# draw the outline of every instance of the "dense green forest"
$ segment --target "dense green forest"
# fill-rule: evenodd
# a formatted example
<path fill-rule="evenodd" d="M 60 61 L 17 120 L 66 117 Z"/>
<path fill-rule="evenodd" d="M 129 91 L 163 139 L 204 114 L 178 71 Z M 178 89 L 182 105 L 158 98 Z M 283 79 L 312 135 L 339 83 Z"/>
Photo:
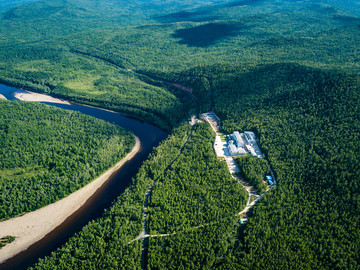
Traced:
<path fill-rule="evenodd" d="M 131 4 L 127 1 L 72 1 L 50 0 L 14 8 L 4 13 L 0 26 L 0 81 L 11 85 L 25 87 L 38 91 L 50 93 L 79 102 L 103 107 L 127 113 L 149 121 L 169 131 L 181 121 L 189 107 L 182 94 L 157 83 L 140 74 L 157 75 L 158 72 L 180 72 L 187 68 L 220 63 L 250 63 L 295 62 L 316 67 L 345 69 L 357 73 L 359 69 L 359 56 L 360 19 L 354 15 L 322 4 L 309 1 L 249 1 L 245 4 L 240 1 L 205 1 L 201 4 L 193 1 L 157 1 L 152 7 L 145 1 L 135 1 Z"/>
<path fill-rule="evenodd" d="M 34 266 L 35 269 L 140 269 L 144 261 L 147 269 L 285 269 L 358 269 L 360 244 L 360 193 L 359 141 L 360 119 L 360 3 L 354 0 L 229 0 L 145 1 L 40 0 L 36 2 L 20 1 L 2 1 L 0 8 L 0 82 L 51 94 L 78 102 L 111 109 L 149 121 L 170 132 L 169 137 L 150 155 L 129 187 L 99 219 L 92 221 L 64 245 Z M 213 134 L 205 124 L 197 124 L 191 134 L 185 119 L 195 111 L 195 104 L 188 94 L 166 84 L 172 81 L 191 88 L 202 112 L 214 110 L 221 120 L 223 131 L 230 134 L 233 130 L 252 130 L 258 135 L 263 153 L 279 184 L 265 195 L 248 214 L 249 222 L 242 226 L 236 213 L 246 205 L 246 195 L 240 185 L 228 174 L 225 162 L 216 159 L 212 149 Z M 262 161 L 246 158 L 239 162 L 243 178 L 254 184 L 260 192 L 265 188 L 261 178 L 268 168 Z M 142 255 L 141 240 L 131 242 L 143 229 L 145 192 L 154 184 L 148 208 L 147 224 L 150 234 L 172 234 L 164 237 L 151 237 L 145 241 L 145 251 Z"/>
<path fill-rule="evenodd" d="M 266 174 L 269 174 L 269 165 L 267 161 L 263 159 L 259 159 L 258 157 L 250 156 L 247 155 L 242 157 L 236 158 L 235 160 L 240 170 L 240 177 L 245 181 L 252 186 L 257 190 L 259 194 L 261 194 L 266 191 L 266 186 L 264 181 Z"/>
<path fill-rule="evenodd" d="M 56 201 L 84 186 L 122 158 L 130 151 L 134 143 L 134 139 L 130 132 L 111 124 L 79 113 L 51 107 L 43 104 L 33 104 L 16 101 L 6 101 L 0 100 L 0 188 L 1 192 L 0 201 L 0 219 L 4 220 L 26 212 L 32 211 Z"/>
<path fill-rule="evenodd" d="M 171 167 L 156 183 L 150 198 L 150 202 L 148 207 L 149 217 L 148 221 L 150 230 L 150 234 L 161 234 L 182 231 L 187 229 L 216 221 L 233 216 L 245 207 L 247 199 L 247 193 L 241 185 L 229 174 L 227 166 L 225 162 L 218 161 L 213 149 L 214 138 L 214 134 L 212 130 L 208 125 L 200 124 L 195 129 L 181 156 Z"/>
<path fill-rule="evenodd" d="M 151 235 L 163 233 L 178 233 L 174 236 L 169 236 L 169 242 L 178 244 L 168 248 L 166 252 L 178 253 L 191 235 L 199 235 L 188 248 L 194 250 L 203 260 L 216 251 L 208 246 L 207 250 L 198 254 L 198 244 L 211 240 L 215 246 L 225 254 L 228 246 L 229 239 L 223 241 L 219 234 L 228 234 L 227 229 L 234 230 L 239 221 L 236 215 L 245 206 L 247 199 L 247 192 L 228 173 L 225 163 L 217 160 L 212 148 L 214 135 L 210 128 L 204 124 L 197 126 L 185 147 L 181 156 L 164 172 L 165 169 L 177 155 L 185 142 L 189 131 L 189 125 L 185 124 L 173 132 L 166 141 L 162 143 L 150 157 L 148 161 L 142 166 L 133 183 L 120 197 L 115 205 L 110 208 L 101 219 L 92 222 L 77 235 L 70 239 L 69 243 L 38 264 L 35 269 L 49 269 L 57 265 L 63 268 L 79 269 L 85 259 L 87 266 L 110 269 L 125 268 L 139 268 L 141 256 L 140 247 L 141 240 L 128 243 L 141 232 L 145 193 L 149 186 L 157 179 L 153 192 L 150 198 L 148 223 Z M 159 257 L 165 259 L 167 255 L 163 253 L 151 239 L 149 250 L 149 267 L 163 268 L 155 258 Z M 213 258 L 209 257 L 209 262 L 213 262 Z M 191 252 L 185 255 L 191 257 Z M 179 257 L 180 262 L 185 257 Z"/>
<path fill-rule="evenodd" d="M 214 91 L 216 112 L 221 117 L 223 129 L 228 133 L 234 130 L 254 129 L 259 135 L 262 149 L 277 175 L 279 184 L 270 196 L 265 196 L 255 208 L 249 222 L 233 250 L 226 255 L 230 257 L 221 264 L 224 269 L 272 268 L 325 269 L 334 267 L 341 269 L 357 269 L 359 260 L 359 226 L 360 222 L 358 214 L 360 173 L 359 167 L 360 77 L 332 71 L 323 71 L 294 64 L 273 64 L 267 65 L 214 66 L 199 71 L 199 76 L 210 76 Z M 189 71 L 190 80 L 193 80 L 194 71 Z"/>
<path fill-rule="evenodd" d="M 172 134 L 154 150 L 146 162 L 142 165 L 132 183 L 120 196 L 111 208 L 106 210 L 102 217 L 89 223 L 83 230 L 70 239 L 63 247 L 54 252 L 50 256 L 40 260 L 32 269 L 52 269 L 56 268 L 65 269 L 139 269 L 141 264 L 141 241 L 135 241 L 129 244 L 142 230 L 143 208 L 144 206 L 145 194 L 149 187 L 164 171 L 178 155 L 187 138 L 190 128 L 189 124 L 183 124 L 176 128 Z"/>
<path fill-rule="evenodd" d="M 213 149 L 214 133 L 208 125 L 198 124 L 195 129 L 181 156 L 159 180 L 155 185 L 150 200 L 148 221 L 151 235 L 177 233 L 168 237 L 150 238 L 148 252 L 148 269 L 161 269 L 176 268 L 180 269 L 199 268 L 208 268 L 215 265 L 226 253 L 229 245 L 228 241 L 234 226 L 239 223 L 239 218 L 235 215 L 245 207 L 248 195 L 245 190 L 229 173 L 226 163 L 217 159 Z"/>

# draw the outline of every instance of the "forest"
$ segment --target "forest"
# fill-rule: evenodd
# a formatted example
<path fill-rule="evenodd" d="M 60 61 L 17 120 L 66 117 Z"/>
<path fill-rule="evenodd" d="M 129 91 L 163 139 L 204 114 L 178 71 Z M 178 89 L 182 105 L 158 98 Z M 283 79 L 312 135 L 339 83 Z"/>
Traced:
<path fill-rule="evenodd" d="M 144 1 L 40 0 L 33 4 L 31 0 L 7 1 L 0 8 L 0 83 L 47 93 L 73 101 L 114 110 L 153 123 L 169 133 L 169 137 L 144 162 L 130 185 L 100 218 L 92 221 L 63 245 L 34 265 L 30 269 L 354 269 L 359 269 L 360 231 L 360 164 L 360 110 L 360 4 L 353 0 L 320 0 L 274 1 L 256 0 Z M 214 134 L 206 124 L 198 123 L 192 128 L 188 123 L 188 117 L 196 112 L 197 101 L 201 112 L 214 111 L 221 119 L 222 130 L 226 135 L 236 130 L 251 130 L 257 134 L 264 157 L 269 163 L 247 157 L 238 160 L 242 177 L 260 192 L 264 190 L 263 177 L 270 165 L 279 183 L 261 199 L 248 214 L 248 223 L 241 224 L 238 214 L 246 204 L 247 194 L 228 172 L 225 162 L 216 159 L 212 146 Z M 77 186 L 72 177 L 91 161 L 72 152 L 70 157 L 45 149 L 45 154 L 37 153 L 43 159 L 32 165 L 18 171 L 34 178 L 53 172 L 58 177 L 67 177 L 69 191 Z M 153 186 L 148 205 L 147 230 L 153 237 L 146 238 L 142 253 L 142 240 L 133 241 L 143 230 L 145 193 Z M 30 207 L 2 191 L 0 207 L 6 207 L 14 199 L 14 207 L 21 204 L 17 215 Z M 129 134 L 109 127 L 108 137 L 116 133 L 123 146 L 131 146 L 132 140 Z M 9 176 L 2 174 L 1 182 L 22 186 L 17 170 L 9 170 Z M 0 114 L 0 134 L 7 140 L 8 120 Z M 61 170 L 73 157 L 81 162 L 66 174 Z M 168 83 L 176 83 L 189 88 L 194 98 Z M 36 125 L 29 126 L 24 123 L 20 127 L 31 134 L 37 134 Z M 31 106 L 16 103 L 0 102 L 1 106 Z M 31 112 L 50 109 L 32 104 Z M 20 162 L 5 158 L 4 164 Z M 68 111 L 57 124 L 70 117 Z M 102 134 L 95 146 L 102 146 Z M 69 192 L 60 189 L 58 194 Z"/>
<path fill-rule="evenodd" d="M 294 64 L 272 64 L 270 65 L 226 65 L 209 67 L 201 70 L 198 76 L 211 77 L 216 112 L 222 120 L 222 127 L 228 133 L 234 130 L 253 130 L 259 135 L 262 151 L 274 170 L 279 185 L 255 207 L 247 225 L 221 265 L 223 269 L 239 269 L 260 268 L 277 269 L 281 268 L 318 269 L 328 269 L 333 267 L 341 269 L 357 269 L 359 260 L 359 217 L 356 213 L 359 206 L 359 184 L 360 180 L 359 159 L 359 133 L 360 113 L 359 109 L 360 93 L 360 77 L 339 72 L 319 70 Z M 183 80 L 188 73 L 189 84 L 193 79 L 193 69 L 183 74 Z"/>
<path fill-rule="evenodd" d="M 131 133 L 119 127 L 92 117 L 75 112 L 61 109 L 42 104 L 35 104 L 17 101 L 6 101 L 0 100 L 0 188 L 1 192 L 0 201 L 0 221 L 35 210 L 63 198 L 87 184 L 124 157 L 131 149 L 134 144 L 134 139 Z"/>
<path fill-rule="evenodd" d="M 178 155 L 188 136 L 190 129 L 187 123 L 181 125 L 177 128 L 160 144 L 143 164 L 139 170 L 131 185 L 123 192 L 112 206 L 106 210 L 102 217 L 96 220 L 92 221 L 77 234 L 70 239 L 64 246 L 54 252 L 48 257 L 42 259 L 30 269 L 52 269 L 56 268 L 65 269 L 79 269 L 83 268 L 94 269 L 138 269 L 141 264 L 141 241 L 135 241 L 130 244 L 129 242 L 135 238 L 142 230 L 143 207 L 145 198 L 145 194 L 149 187 L 164 171 Z"/>
<path fill-rule="evenodd" d="M 179 266 L 185 268 L 219 267 L 223 269 L 274 268 L 294 267 L 324 269 L 334 266 L 345 269 L 357 269 L 359 240 L 358 217 L 356 213 L 359 202 L 358 132 L 359 122 L 359 79 L 354 76 L 288 64 L 263 66 L 215 66 L 202 71 L 211 72 L 214 89 L 220 103 L 215 108 L 222 118 L 224 130 L 251 129 L 258 133 L 262 147 L 277 176 L 278 186 L 263 198 L 252 212 L 247 225 L 241 226 L 233 213 L 226 214 L 231 208 L 230 194 L 237 195 L 230 189 L 220 188 L 220 193 L 226 190 L 226 196 L 216 197 L 216 185 L 225 186 L 219 179 L 226 179 L 225 164 L 216 160 L 212 147 L 213 136 L 207 127 L 199 124 L 181 156 L 160 178 L 155 186 L 149 207 L 149 225 L 151 234 L 166 233 L 177 233 L 167 237 L 150 238 L 147 257 L 147 268 L 173 269 Z M 107 247 L 105 254 L 111 253 L 114 239 L 108 236 L 112 230 L 102 225 L 107 215 L 99 220 L 90 223 L 88 229 L 71 239 L 70 243 L 39 264 L 38 269 L 58 264 L 67 249 L 70 254 L 74 254 L 73 240 L 82 245 L 91 228 L 106 231 L 106 236 L 99 236 L 98 242 Z M 142 214 L 142 203 L 138 202 L 138 217 L 130 219 L 131 223 L 136 220 L 137 228 L 132 234 L 124 233 L 122 237 L 125 249 L 132 248 L 140 243 L 135 241 L 128 246 L 124 244 L 141 231 Z M 154 170 L 147 167 L 151 177 L 138 174 L 132 187 L 138 191 L 137 184 L 148 179 L 148 184 L 161 174 L 165 164 Z M 206 192 L 207 175 L 211 176 L 212 161 L 224 168 L 225 178 L 215 176 L 210 191 Z M 175 154 L 173 143 L 167 141 L 150 159 L 162 160 L 162 155 Z M 228 205 L 219 212 L 212 207 L 209 217 L 205 208 L 201 208 L 202 195 L 207 203 L 214 203 L 221 208 L 221 198 L 225 198 Z M 78 256 L 71 255 L 64 266 L 79 267 Z M 185 131 L 175 130 L 168 140 L 172 140 L 188 135 Z M 249 89 L 249 81 L 256 76 L 258 84 Z M 238 104 L 234 103 L 233 94 L 243 95 Z M 140 253 L 137 259 L 133 266 L 137 268 L 140 264 Z M 140 202 L 144 200 L 143 194 L 148 187 L 144 184 Z M 115 204 L 119 209 L 128 205 L 120 199 L 123 204 Z M 97 257 L 95 264 L 99 265 L 105 261 Z M 98 243 L 91 243 L 95 251 L 99 248 Z M 342 141 L 344 135 L 347 141 L 345 150 Z M 124 264 L 127 257 L 119 256 Z M 82 258 L 87 260 L 89 255 L 82 254 Z M 69 263 L 70 257 L 76 263 Z M 188 169 L 192 173 L 186 177 Z M 192 207 L 196 204 L 196 212 Z M 141 250 L 139 245 L 135 250 Z"/>
<path fill-rule="evenodd" d="M 232 4 L 222 4 L 217 1 L 213 4 L 205 3 L 200 7 L 189 8 L 192 1 L 163 1 L 159 8 L 151 7 L 144 1 L 134 1 L 138 3 L 130 7 L 128 1 L 122 1 L 118 4 L 108 0 L 97 4 L 88 0 L 76 1 L 76 5 L 70 1 L 52 0 L 14 8 L 5 12 L 0 25 L 0 33 L 4 37 L 0 42 L 0 81 L 6 84 L 48 93 L 74 101 L 123 112 L 151 122 L 170 133 L 172 127 L 177 126 L 185 116 L 184 112 L 189 110 L 194 104 L 189 104 L 182 93 L 155 82 L 143 75 L 158 77 L 158 73 L 171 74 L 169 79 L 174 80 L 175 75 L 191 67 L 201 67 L 214 64 L 293 62 L 315 67 L 344 69 L 357 73 L 359 69 L 358 48 L 360 33 L 360 18 L 345 12 L 319 3 L 315 5 L 309 1 L 259 1 L 249 1 L 249 5 L 244 5 L 237 1 Z M 133 16 L 125 18 L 131 9 Z M 185 7 L 185 12 L 175 12 Z M 89 15 L 92 20 L 83 20 Z M 74 23 L 78 27 L 71 27 Z"/>
<path fill-rule="evenodd" d="M 160 178 L 156 183 L 150 198 L 149 208 L 149 217 L 148 221 L 150 230 L 150 234 L 169 233 L 180 231 L 221 220 L 233 216 L 245 207 L 247 199 L 247 193 L 244 189 L 229 173 L 225 162 L 217 160 L 216 156 L 213 149 L 214 137 L 214 133 L 208 125 L 203 124 L 199 124 L 195 129 L 181 156 Z"/>
<path fill-rule="evenodd" d="M 270 168 L 268 163 L 266 160 L 257 158 L 257 157 L 247 155 L 242 157 L 236 158 L 235 161 L 238 166 L 240 170 L 239 176 L 246 182 L 252 186 L 254 186 L 255 190 L 260 194 L 266 191 L 266 186 L 264 181 L 266 175 L 270 173 Z"/>
<path fill-rule="evenodd" d="M 239 223 L 239 217 L 235 215 L 244 208 L 248 199 L 248 195 L 244 188 L 229 173 L 226 163 L 217 159 L 213 149 L 214 133 L 207 124 L 198 124 L 195 129 L 181 156 L 159 180 L 155 185 L 153 192 L 150 198 L 148 221 L 151 235 L 162 234 L 174 234 L 167 237 L 150 238 L 148 252 L 148 269 L 191 268 L 208 268 L 213 266 L 223 258 L 229 245 L 228 241 L 234 226 Z M 165 259 L 172 258 L 172 260 Z"/>

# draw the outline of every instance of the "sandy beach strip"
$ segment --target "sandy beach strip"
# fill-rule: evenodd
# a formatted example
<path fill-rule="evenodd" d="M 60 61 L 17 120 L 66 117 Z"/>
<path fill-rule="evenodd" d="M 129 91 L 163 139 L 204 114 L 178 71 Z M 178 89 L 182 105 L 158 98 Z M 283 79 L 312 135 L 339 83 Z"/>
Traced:
<path fill-rule="evenodd" d="M 6 101 L 5 95 L 4 97 L 1 93 L 0 95 L 0 99 L 5 99 Z"/>
<path fill-rule="evenodd" d="M 0 249 L 0 263 L 2 263 L 24 250 L 41 239 L 65 221 L 70 216 L 80 208 L 111 176 L 115 172 L 121 168 L 126 162 L 134 157 L 141 150 L 141 143 L 138 137 L 134 135 L 136 140 L 135 144 L 131 151 L 119 162 L 113 167 L 81 189 L 54 203 L 32 212 L 26 214 L 0 223 L 0 238 L 7 236 L 14 236 L 16 237 L 15 241 Z"/>
<path fill-rule="evenodd" d="M 57 98 L 52 97 L 46 94 L 41 94 L 34 92 L 22 90 L 19 90 L 15 92 L 14 95 L 16 99 L 24 101 L 41 102 L 55 103 L 64 104 L 70 105 L 71 104 L 67 101 L 62 100 Z"/>

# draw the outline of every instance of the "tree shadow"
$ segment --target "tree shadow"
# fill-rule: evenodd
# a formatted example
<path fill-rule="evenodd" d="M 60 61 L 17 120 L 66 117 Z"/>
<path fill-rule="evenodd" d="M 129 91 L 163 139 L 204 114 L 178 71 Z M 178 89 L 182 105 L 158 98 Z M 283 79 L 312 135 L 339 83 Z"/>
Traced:
<path fill-rule="evenodd" d="M 190 28 L 182 29 L 177 30 L 172 36 L 175 38 L 180 38 L 179 43 L 194 47 L 207 47 L 214 44 L 219 41 L 229 37 L 235 36 L 239 34 L 241 30 L 248 28 L 244 26 L 237 23 L 230 24 L 228 23 L 210 23 Z"/>

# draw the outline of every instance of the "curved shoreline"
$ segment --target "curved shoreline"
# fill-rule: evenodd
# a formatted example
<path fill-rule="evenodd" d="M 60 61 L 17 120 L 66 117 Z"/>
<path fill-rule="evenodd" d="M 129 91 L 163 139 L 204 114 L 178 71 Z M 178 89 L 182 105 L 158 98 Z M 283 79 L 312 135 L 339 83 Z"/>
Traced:
<path fill-rule="evenodd" d="M 0 249 L 0 264 L 11 258 L 17 254 L 27 249 L 27 248 L 41 239 L 60 225 L 70 216 L 78 210 L 89 198 L 110 179 L 114 172 L 118 171 L 125 163 L 133 158 L 141 149 L 141 143 L 138 137 L 134 135 L 136 142 L 132 149 L 121 161 L 94 180 L 87 185 L 66 197 L 56 202 L 22 216 L 11 219 L 0 223 L 0 238 L 8 235 L 16 237 L 15 241 Z"/>
<path fill-rule="evenodd" d="M 56 103 L 61 104 L 65 104 L 70 105 L 71 103 L 67 101 L 57 98 L 55 98 L 46 94 L 43 94 L 34 92 L 27 90 L 18 90 L 14 93 L 14 97 L 19 100 L 23 101 L 40 102 Z"/>

